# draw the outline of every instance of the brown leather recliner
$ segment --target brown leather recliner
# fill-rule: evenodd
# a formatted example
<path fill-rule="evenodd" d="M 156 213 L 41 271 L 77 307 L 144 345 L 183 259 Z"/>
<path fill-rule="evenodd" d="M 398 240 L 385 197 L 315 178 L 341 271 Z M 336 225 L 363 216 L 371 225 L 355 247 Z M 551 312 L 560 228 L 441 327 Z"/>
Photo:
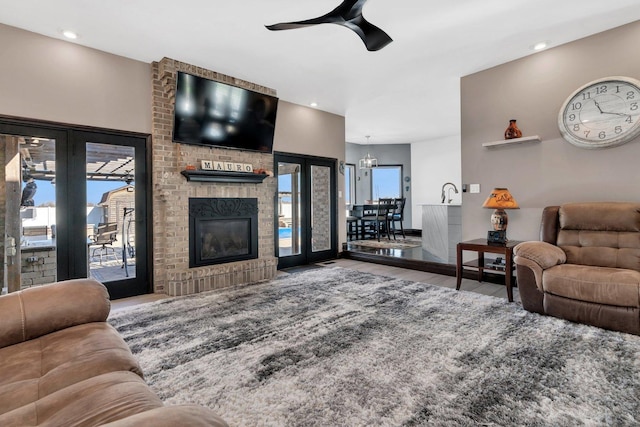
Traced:
<path fill-rule="evenodd" d="M 548 207 L 543 210 L 539 241 L 524 242 L 514 248 L 518 288 L 523 306 L 526 310 L 608 329 L 640 335 L 640 203 L 598 202 L 594 203 L 574 203 Z"/>
<path fill-rule="evenodd" d="M 209 409 L 194 405 L 166 406 L 145 383 L 138 363 L 117 331 L 106 322 L 110 309 L 109 295 L 103 284 L 91 279 L 77 279 L 27 289 L 0 297 L 0 426 L 126 427 L 141 426 L 167 427 L 179 425 L 205 427 L 222 427 L 228 425 Z"/>

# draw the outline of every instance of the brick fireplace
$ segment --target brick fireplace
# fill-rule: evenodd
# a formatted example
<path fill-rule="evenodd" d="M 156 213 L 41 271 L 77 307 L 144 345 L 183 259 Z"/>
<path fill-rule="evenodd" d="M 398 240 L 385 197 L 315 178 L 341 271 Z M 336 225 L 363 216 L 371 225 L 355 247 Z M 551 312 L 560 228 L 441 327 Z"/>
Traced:
<path fill-rule="evenodd" d="M 189 264 L 191 268 L 202 266 L 213 265 L 258 258 L 258 247 L 257 243 L 258 227 L 258 220 L 257 199 L 251 198 L 189 198 Z"/>
<path fill-rule="evenodd" d="M 170 59 L 165 58 L 153 64 L 152 168 L 154 292 L 163 293 L 173 296 L 191 294 L 226 287 L 243 285 L 275 277 L 278 259 L 274 256 L 274 201 L 277 188 L 277 181 L 272 176 L 258 183 L 216 182 L 190 182 L 180 173 L 189 165 L 199 167 L 202 160 L 249 164 L 255 169 L 273 170 L 273 154 L 173 143 L 172 136 L 176 73 L 180 71 L 275 96 L 274 90 Z M 243 199 L 255 199 L 257 211 L 257 257 L 226 262 L 195 266 L 190 262 L 189 225 L 189 199 L 228 199 L 232 198 Z"/>

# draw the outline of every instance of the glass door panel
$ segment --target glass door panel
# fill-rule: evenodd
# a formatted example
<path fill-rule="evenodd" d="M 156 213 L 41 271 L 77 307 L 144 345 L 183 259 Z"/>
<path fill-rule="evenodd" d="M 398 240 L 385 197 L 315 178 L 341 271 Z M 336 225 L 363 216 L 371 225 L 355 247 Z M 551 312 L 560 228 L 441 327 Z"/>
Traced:
<path fill-rule="evenodd" d="M 90 276 L 104 283 L 136 277 L 135 202 L 136 197 L 135 186 L 135 147 L 90 142 L 86 144 L 87 237 L 88 249 L 88 262 Z"/>
<path fill-rule="evenodd" d="M 326 251 L 331 249 L 331 237 L 332 233 L 331 226 L 331 209 L 332 205 L 331 200 L 331 168 L 323 166 L 311 165 L 311 234 L 312 252 Z"/>
<path fill-rule="evenodd" d="M 75 148 L 70 154 L 73 160 L 69 167 L 70 188 L 74 189 L 70 202 L 71 206 L 82 206 L 81 215 L 79 209 L 74 209 L 73 240 L 76 250 L 75 257 L 84 257 L 87 267 L 83 273 L 105 284 L 112 299 L 123 298 L 150 292 L 149 269 L 150 242 L 148 238 L 147 217 L 148 195 L 146 189 L 147 174 L 146 165 L 146 137 L 134 135 L 118 135 L 89 131 L 73 131 L 70 144 Z M 81 243 L 83 251 L 79 251 Z"/>
<path fill-rule="evenodd" d="M 3 293 L 55 282 L 58 278 L 56 227 L 55 155 L 56 140 L 51 138 L 2 134 L 0 140 L 1 175 L 5 190 L 0 196 L 0 228 L 5 238 L 1 246 L 3 262 L 0 271 Z"/>
<path fill-rule="evenodd" d="M 302 165 L 295 163 L 278 162 L 278 169 L 278 257 L 286 257 L 300 255 L 302 250 L 301 221 L 301 175 Z"/>
<path fill-rule="evenodd" d="M 276 153 L 275 158 L 278 183 L 278 203 L 276 208 L 278 217 L 277 239 L 276 252 L 278 256 L 278 269 L 287 268 L 333 258 L 337 256 L 336 204 L 336 181 L 335 172 L 336 160 L 292 154 Z"/>
<path fill-rule="evenodd" d="M 69 279 L 93 277 L 105 283 L 112 299 L 148 293 L 150 289 L 148 225 L 146 219 L 150 199 L 146 190 L 147 175 L 146 164 L 148 137 L 144 135 L 113 131 L 108 132 L 75 129 L 17 120 L 0 119 L 0 184 L 4 184 L 4 189 L 0 191 L 0 230 L 5 237 L 0 245 L 0 276 L 3 290 L 13 292 L 23 287 L 34 286 Z M 98 229 L 103 223 L 107 226 L 114 224 L 115 233 L 108 243 L 98 240 Z M 114 268 L 106 275 L 108 266 Z"/>

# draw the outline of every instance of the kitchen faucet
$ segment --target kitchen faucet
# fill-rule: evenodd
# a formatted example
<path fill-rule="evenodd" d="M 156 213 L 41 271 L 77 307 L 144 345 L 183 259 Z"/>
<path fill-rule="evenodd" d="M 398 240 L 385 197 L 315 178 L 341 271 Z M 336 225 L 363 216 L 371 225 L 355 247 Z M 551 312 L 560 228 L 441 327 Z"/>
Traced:
<path fill-rule="evenodd" d="M 460 193 L 459 192 L 457 188 L 454 183 L 448 182 L 444 184 L 443 183 L 441 194 L 441 203 L 443 203 L 444 204 L 446 199 L 445 188 L 448 184 L 454 188 L 449 188 L 448 191 L 448 199 L 447 204 L 451 203 L 452 199 L 451 198 L 450 191 L 453 189 L 455 193 L 456 194 Z"/>

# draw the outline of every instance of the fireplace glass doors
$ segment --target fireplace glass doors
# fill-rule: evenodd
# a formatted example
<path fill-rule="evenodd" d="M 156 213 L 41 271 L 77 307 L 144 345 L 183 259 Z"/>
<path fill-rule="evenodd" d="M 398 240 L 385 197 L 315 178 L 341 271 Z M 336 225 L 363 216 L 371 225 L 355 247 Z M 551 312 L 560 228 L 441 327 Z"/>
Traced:
<path fill-rule="evenodd" d="M 249 246 L 251 241 L 250 234 L 250 220 L 246 219 L 235 220 L 227 219 L 214 219 L 202 220 L 197 221 L 197 226 L 196 234 L 198 237 L 197 245 L 199 245 L 197 252 L 199 252 L 201 261 L 214 261 L 221 258 L 226 259 L 230 257 L 240 257 L 248 255 L 251 252 Z"/>
<path fill-rule="evenodd" d="M 189 198 L 190 246 L 190 268 L 196 267 L 258 258 L 258 216 L 257 199 L 253 198 Z"/>

